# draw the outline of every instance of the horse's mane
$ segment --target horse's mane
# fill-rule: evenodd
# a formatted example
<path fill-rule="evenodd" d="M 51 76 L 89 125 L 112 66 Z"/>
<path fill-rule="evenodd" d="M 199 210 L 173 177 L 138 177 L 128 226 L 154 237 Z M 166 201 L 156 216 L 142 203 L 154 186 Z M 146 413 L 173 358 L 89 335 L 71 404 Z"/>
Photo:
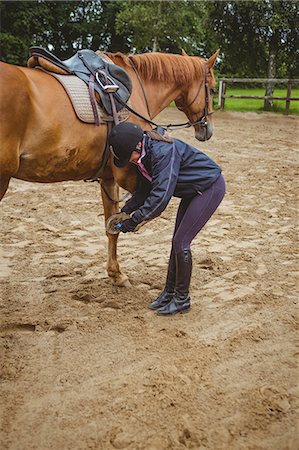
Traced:
<path fill-rule="evenodd" d="M 203 75 L 203 67 L 204 59 L 197 57 L 184 56 L 175 54 L 155 53 L 145 53 L 138 55 L 130 55 L 130 58 L 133 62 L 139 74 L 145 78 L 148 79 L 167 82 L 172 81 L 176 82 L 179 85 L 184 84 L 199 78 L 199 75 Z M 115 63 L 119 65 L 131 67 L 128 57 L 122 53 L 114 53 L 104 52 Z"/>

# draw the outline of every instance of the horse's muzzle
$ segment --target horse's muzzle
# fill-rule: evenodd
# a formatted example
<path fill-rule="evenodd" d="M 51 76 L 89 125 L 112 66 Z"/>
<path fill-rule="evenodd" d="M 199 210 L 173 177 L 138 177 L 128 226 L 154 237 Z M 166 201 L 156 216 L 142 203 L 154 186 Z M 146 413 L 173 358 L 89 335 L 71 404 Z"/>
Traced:
<path fill-rule="evenodd" d="M 209 121 L 206 126 L 199 126 L 198 129 L 195 130 L 195 138 L 200 141 L 204 141 L 208 140 L 212 137 L 213 133 L 213 126 Z"/>

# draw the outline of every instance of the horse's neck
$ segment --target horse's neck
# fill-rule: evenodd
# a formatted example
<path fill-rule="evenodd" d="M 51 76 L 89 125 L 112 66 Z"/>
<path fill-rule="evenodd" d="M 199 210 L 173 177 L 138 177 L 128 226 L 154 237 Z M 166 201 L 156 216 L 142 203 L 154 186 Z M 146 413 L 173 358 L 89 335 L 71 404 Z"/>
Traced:
<path fill-rule="evenodd" d="M 150 115 L 151 113 L 151 119 L 155 118 L 158 114 L 164 110 L 170 103 L 178 97 L 181 91 L 181 88 L 179 88 L 174 84 L 169 83 L 165 84 L 158 81 L 149 81 L 143 80 L 144 89 L 149 107 Z"/>
<path fill-rule="evenodd" d="M 151 118 L 152 119 L 162 111 L 174 100 L 178 97 L 182 90 L 182 87 L 178 87 L 177 83 L 170 81 L 167 82 L 158 80 L 146 79 L 139 74 L 137 78 L 135 72 L 128 62 L 125 56 L 119 53 L 115 54 L 107 53 L 107 56 L 111 58 L 114 63 L 119 65 L 128 71 L 133 80 L 135 79 L 134 87 L 141 91 L 139 100 L 144 104 L 146 103 L 144 97 L 145 94 L 146 100 L 148 104 Z M 140 87 L 140 80 L 143 87 L 143 93 Z"/>

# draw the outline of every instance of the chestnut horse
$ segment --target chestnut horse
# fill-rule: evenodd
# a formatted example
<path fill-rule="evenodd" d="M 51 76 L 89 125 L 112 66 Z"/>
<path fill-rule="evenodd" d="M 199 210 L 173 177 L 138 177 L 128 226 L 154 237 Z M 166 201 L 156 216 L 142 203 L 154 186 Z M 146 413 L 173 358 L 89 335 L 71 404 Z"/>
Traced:
<path fill-rule="evenodd" d="M 0 157 L 0 200 L 4 197 L 11 177 L 26 181 L 48 183 L 71 180 L 82 180 L 90 178 L 96 173 L 101 163 L 107 137 L 107 125 L 96 126 L 79 121 L 63 88 L 55 78 L 40 70 L 0 63 L 0 78 L 1 82 L 0 101 L 0 140 L 1 144 Z M 218 52 L 206 60 L 199 57 L 190 57 L 184 51 L 182 55 L 152 53 L 130 56 L 134 69 L 127 56 L 120 53 L 113 54 L 107 53 L 114 63 L 124 68 L 129 74 L 133 83 L 131 103 L 133 109 L 147 118 L 152 119 L 174 101 L 179 109 L 185 113 L 189 121 L 194 124 L 195 136 L 198 140 L 210 139 L 212 132 L 211 118 L 208 114 L 208 125 L 203 127 L 199 120 L 207 110 L 212 111 L 212 96 L 206 92 L 215 88 L 213 69 Z M 102 186 L 101 192 L 104 209 L 105 220 L 118 211 L 118 206 L 107 197 L 118 199 L 119 186 L 133 193 L 136 183 L 136 172 L 134 167 L 119 169 L 114 166 L 111 155 L 105 169 L 101 176 Z M 117 235 L 108 234 L 108 257 L 107 268 L 108 274 L 118 286 L 128 285 L 128 278 L 120 269 L 117 259 Z M 145 129 L 151 129 L 149 124 L 133 115 L 128 119 L 139 124 Z M 204 77 L 207 83 L 207 89 L 205 89 Z"/>

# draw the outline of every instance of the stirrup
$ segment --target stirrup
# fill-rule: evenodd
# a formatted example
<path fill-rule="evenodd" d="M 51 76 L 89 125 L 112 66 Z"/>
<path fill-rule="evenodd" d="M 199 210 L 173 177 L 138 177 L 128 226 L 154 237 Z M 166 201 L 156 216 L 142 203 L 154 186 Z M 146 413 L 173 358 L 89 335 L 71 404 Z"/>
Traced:
<path fill-rule="evenodd" d="M 116 93 L 119 88 L 119 86 L 115 84 L 110 84 L 104 85 L 100 79 L 98 71 L 95 76 L 96 80 L 104 92 L 109 93 Z"/>

